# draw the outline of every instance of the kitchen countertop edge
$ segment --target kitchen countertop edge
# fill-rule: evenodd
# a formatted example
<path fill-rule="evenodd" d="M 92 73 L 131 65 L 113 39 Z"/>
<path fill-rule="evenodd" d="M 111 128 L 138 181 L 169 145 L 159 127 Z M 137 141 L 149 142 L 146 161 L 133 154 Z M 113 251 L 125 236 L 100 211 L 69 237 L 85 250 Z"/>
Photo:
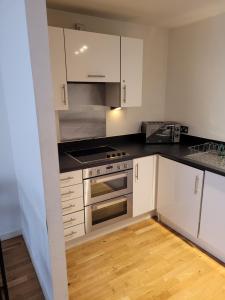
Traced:
<path fill-rule="evenodd" d="M 126 157 L 118 159 L 113 159 L 113 161 L 109 161 L 107 160 L 99 162 L 95 162 L 82 164 L 67 155 L 61 151 L 59 151 L 59 161 L 60 173 L 64 173 L 93 167 L 107 164 L 120 162 L 153 155 L 159 155 L 163 157 L 186 165 L 192 167 L 196 168 L 203 171 L 208 171 L 214 173 L 218 175 L 225 176 L 225 171 L 218 169 L 215 167 L 198 162 L 193 160 L 186 157 L 190 153 L 189 146 L 194 144 L 200 141 L 195 139 L 201 139 L 202 143 L 202 138 L 194 137 L 189 138 L 185 137 L 181 140 L 181 144 L 170 144 L 152 145 L 148 145 L 144 144 L 142 140 L 143 136 L 142 137 L 137 133 L 138 141 L 119 142 L 119 140 L 109 142 L 109 146 L 119 147 L 121 151 L 126 151 L 130 154 L 129 157 Z"/>

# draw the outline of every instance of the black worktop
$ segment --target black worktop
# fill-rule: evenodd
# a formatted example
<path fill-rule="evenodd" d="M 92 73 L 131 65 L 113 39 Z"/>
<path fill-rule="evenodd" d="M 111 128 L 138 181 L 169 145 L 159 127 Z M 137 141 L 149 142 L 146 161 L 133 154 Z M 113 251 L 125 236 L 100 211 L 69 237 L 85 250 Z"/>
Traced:
<path fill-rule="evenodd" d="M 145 139 L 143 134 L 132 134 L 129 135 L 105 138 L 101 138 L 86 140 L 62 143 L 58 143 L 60 173 L 83 169 L 114 162 L 118 162 L 152 155 L 159 154 L 164 157 L 199 169 L 204 171 L 208 171 L 225 176 L 225 170 L 219 169 L 215 167 L 192 160 L 184 156 L 191 154 L 189 147 L 192 145 L 201 144 L 210 141 L 207 139 L 185 135 L 181 135 L 181 142 L 178 144 L 145 144 Z M 120 158 L 111 160 L 107 160 L 99 162 L 85 163 L 80 163 L 66 154 L 67 151 L 85 149 L 101 146 L 105 146 L 105 145 L 113 147 L 125 152 L 129 153 L 129 157 Z"/>

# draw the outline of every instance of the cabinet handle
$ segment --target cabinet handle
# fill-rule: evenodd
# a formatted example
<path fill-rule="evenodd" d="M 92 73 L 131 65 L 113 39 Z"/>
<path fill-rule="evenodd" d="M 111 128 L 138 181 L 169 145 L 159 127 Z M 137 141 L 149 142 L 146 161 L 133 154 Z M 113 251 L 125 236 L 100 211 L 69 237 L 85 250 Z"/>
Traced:
<path fill-rule="evenodd" d="M 69 209 L 73 207 L 75 207 L 75 205 L 72 205 L 71 203 L 71 205 L 64 207 L 63 210 Z"/>
<path fill-rule="evenodd" d="M 73 221 L 77 221 L 76 220 L 75 218 L 72 218 L 68 220 L 63 223 L 68 223 Z"/>
<path fill-rule="evenodd" d="M 124 84 L 123 87 L 123 102 L 126 103 L 126 84 Z"/>
<path fill-rule="evenodd" d="M 60 194 L 62 195 L 60 196 L 65 196 L 75 193 L 73 191 L 69 191 L 65 193 Z"/>
<path fill-rule="evenodd" d="M 72 177 L 68 177 L 60 179 L 60 181 L 64 181 L 71 180 L 74 178 Z"/>
<path fill-rule="evenodd" d="M 105 78 L 106 76 L 107 75 L 96 74 L 90 75 L 92 74 L 88 74 L 88 78 Z"/>
<path fill-rule="evenodd" d="M 197 194 L 198 192 L 199 180 L 199 176 L 197 175 L 195 179 L 195 185 L 194 190 L 194 194 Z"/>
<path fill-rule="evenodd" d="M 138 162 L 135 166 L 135 181 L 137 182 L 139 179 L 139 169 Z"/>
<path fill-rule="evenodd" d="M 64 101 L 63 101 L 66 106 L 68 103 L 67 87 L 66 83 L 65 85 L 64 83 L 62 87 L 63 87 L 64 99 Z"/>
<path fill-rule="evenodd" d="M 69 234 L 65 235 L 65 237 L 68 237 L 74 235 L 72 234 L 77 234 L 77 232 L 75 231 L 73 231 Z"/>

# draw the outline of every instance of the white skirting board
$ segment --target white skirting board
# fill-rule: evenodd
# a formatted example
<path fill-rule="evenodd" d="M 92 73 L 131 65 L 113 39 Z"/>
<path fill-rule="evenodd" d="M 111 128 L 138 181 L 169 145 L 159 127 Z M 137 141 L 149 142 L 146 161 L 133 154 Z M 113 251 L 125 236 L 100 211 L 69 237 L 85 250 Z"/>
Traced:
<path fill-rule="evenodd" d="M 1 235 L 0 238 L 2 241 L 14 238 L 18 236 L 21 236 L 22 234 L 22 233 L 19 229 L 19 231 L 12 232 Z"/>
<path fill-rule="evenodd" d="M 85 236 L 72 240 L 66 243 L 66 249 L 69 249 L 75 246 L 79 245 L 88 241 L 93 240 L 97 238 L 108 234 L 126 227 L 133 224 L 149 219 L 156 215 L 156 212 L 154 211 L 134 218 L 127 219 L 106 227 L 106 228 L 101 229 L 97 230 L 85 235 Z"/>

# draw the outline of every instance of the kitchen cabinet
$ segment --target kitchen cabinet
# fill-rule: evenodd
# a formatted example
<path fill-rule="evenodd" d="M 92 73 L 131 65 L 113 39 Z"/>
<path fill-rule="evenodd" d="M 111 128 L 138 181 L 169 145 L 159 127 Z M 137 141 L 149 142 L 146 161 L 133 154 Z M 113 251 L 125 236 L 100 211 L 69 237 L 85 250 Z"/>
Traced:
<path fill-rule="evenodd" d="M 134 159 L 133 164 L 134 169 L 133 176 L 133 217 L 149 212 L 155 209 L 155 182 L 156 160 L 156 156 L 141 157 L 143 158 Z"/>
<path fill-rule="evenodd" d="M 198 232 L 200 213 L 203 180 L 204 172 L 200 170 L 159 156 L 158 177 L 157 202 L 157 212 L 163 217 L 183 232 L 187 233 L 197 238 Z"/>
<path fill-rule="evenodd" d="M 143 40 L 139 39 L 132 38 L 126 37 L 121 37 L 121 86 L 120 84 L 121 91 L 120 96 L 121 94 L 121 107 L 135 107 L 141 106 L 142 102 L 142 84 L 143 62 Z"/>
<path fill-rule="evenodd" d="M 66 67 L 65 60 L 64 37 L 64 33 L 62 28 L 53 27 L 49 27 L 48 31 L 49 33 L 49 40 L 50 58 L 51 70 L 52 74 L 53 88 L 54 104 L 55 110 L 68 110 L 68 99 L 67 88 Z"/>
<path fill-rule="evenodd" d="M 205 176 L 203 196 L 202 203 L 202 208 L 200 226 L 199 239 L 207 244 L 211 248 L 210 252 L 216 256 L 225 260 L 225 241 L 224 237 L 225 227 L 225 219 L 224 215 L 225 209 L 225 177 L 208 172 L 206 172 Z"/>
<path fill-rule="evenodd" d="M 120 37 L 118 36 L 97 33 L 68 29 L 64 29 L 65 37 L 66 64 L 67 68 L 67 80 L 75 82 L 120 82 Z"/>
<path fill-rule="evenodd" d="M 64 229 L 64 237 L 66 242 L 77 238 L 85 235 L 84 222 L 85 222 L 84 215 L 83 187 L 83 182 L 82 173 L 81 169 L 76 171 L 68 172 L 60 174 L 60 186 L 61 196 L 62 214 Z"/>

